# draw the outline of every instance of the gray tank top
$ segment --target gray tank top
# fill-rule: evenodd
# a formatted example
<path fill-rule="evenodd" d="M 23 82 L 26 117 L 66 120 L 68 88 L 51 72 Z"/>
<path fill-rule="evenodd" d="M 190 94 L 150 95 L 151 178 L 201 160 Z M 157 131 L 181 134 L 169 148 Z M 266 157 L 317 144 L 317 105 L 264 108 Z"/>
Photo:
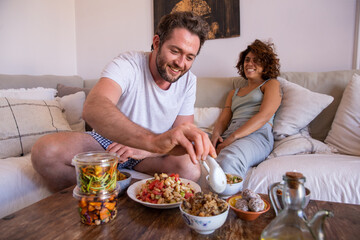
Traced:
<path fill-rule="evenodd" d="M 233 114 L 232 119 L 240 119 L 244 122 L 248 120 L 252 117 L 257 113 L 258 113 L 263 99 L 263 93 L 260 88 L 264 84 L 269 80 L 266 80 L 260 85 L 249 93 L 244 96 L 237 96 L 237 94 L 240 88 L 237 88 L 232 98 L 232 102 L 231 109 Z M 269 123 L 273 124 L 274 114 L 271 119 L 270 118 Z"/>

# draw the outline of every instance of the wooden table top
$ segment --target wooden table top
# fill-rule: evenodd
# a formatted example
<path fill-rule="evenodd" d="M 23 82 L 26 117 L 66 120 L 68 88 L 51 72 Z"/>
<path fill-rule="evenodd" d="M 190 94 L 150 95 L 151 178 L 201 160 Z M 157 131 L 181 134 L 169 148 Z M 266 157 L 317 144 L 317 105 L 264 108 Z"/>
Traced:
<path fill-rule="evenodd" d="M 77 207 L 78 201 L 71 195 L 74 187 L 70 187 L 0 220 L 0 239 L 105 239 L 184 239 L 260 239 L 261 232 L 276 215 L 272 208 L 267 212 L 254 221 L 248 222 L 239 219 L 231 209 L 224 225 L 213 233 L 208 235 L 201 235 L 187 227 L 181 216 L 179 209 L 155 209 L 146 207 L 130 199 L 125 192 L 119 199 L 117 217 L 109 223 L 97 226 L 89 226 L 81 223 Z M 331 210 L 335 217 L 326 219 L 325 224 L 326 239 L 359 239 L 360 233 L 360 205 L 346 204 L 311 200 L 306 209 L 307 214 L 310 219 L 319 210 L 324 209 Z"/>

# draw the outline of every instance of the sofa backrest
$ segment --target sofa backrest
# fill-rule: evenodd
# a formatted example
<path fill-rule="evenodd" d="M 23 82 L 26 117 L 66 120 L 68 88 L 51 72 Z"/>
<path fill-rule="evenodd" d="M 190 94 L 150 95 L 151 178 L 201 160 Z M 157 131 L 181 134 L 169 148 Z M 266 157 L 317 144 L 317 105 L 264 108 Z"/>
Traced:
<path fill-rule="evenodd" d="M 346 70 L 342 71 L 320 72 L 285 72 L 281 73 L 281 76 L 289 81 L 304 87 L 312 91 L 333 96 L 334 100 L 331 104 L 310 123 L 309 128 L 312 137 L 318 140 L 323 141 L 326 137 L 331 127 L 332 122 L 335 116 L 337 108 L 341 100 L 342 95 L 347 83 L 351 80 L 354 73 L 360 74 L 360 70 Z M 243 78 L 239 77 L 226 78 L 200 77 L 197 84 L 197 97 L 195 107 L 223 107 L 228 93 L 231 89 L 242 86 L 244 82 Z"/>
<path fill-rule="evenodd" d="M 37 87 L 52 88 L 56 88 L 58 83 L 64 84 L 64 85 L 72 87 L 83 87 L 84 83 L 82 78 L 78 76 L 67 76 L 45 75 L 12 75 L 0 74 L 0 89 L 19 88 L 32 88 Z"/>
<path fill-rule="evenodd" d="M 351 79 L 354 73 L 360 74 L 360 70 L 345 70 L 343 71 L 319 72 L 282 72 L 281 76 L 289 81 L 309 89 L 309 90 L 333 96 L 334 100 L 328 107 L 311 122 L 309 126 L 311 135 L 316 139 L 323 141 L 326 137 L 331 127 L 332 122 L 334 118 L 344 90 L 347 84 Z M 97 79 L 85 80 L 78 76 L 66 76 L 44 75 L 39 76 L 25 75 L 10 75 L 0 74 L 0 89 L 41 87 L 56 88 L 58 83 L 71 87 L 84 87 L 91 88 L 97 81 Z M 199 77 L 197 83 L 197 93 L 195 107 L 223 107 L 225 103 L 226 97 L 230 90 L 240 86 L 245 82 L 241 77 Z"/>

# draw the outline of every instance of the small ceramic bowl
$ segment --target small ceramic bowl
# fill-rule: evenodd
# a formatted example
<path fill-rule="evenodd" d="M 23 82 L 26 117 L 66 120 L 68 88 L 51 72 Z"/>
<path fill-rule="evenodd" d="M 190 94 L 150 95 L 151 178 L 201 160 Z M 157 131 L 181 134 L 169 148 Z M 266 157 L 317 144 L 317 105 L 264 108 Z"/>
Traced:
<path fill-rule="evenodd" d="M 305 202 L 304 207 L 305 209 L 308 204 L 310 200 L 311 191 L 307 188 L 305 188 L 305 194 L 306 192 L 305 198 Z M 276 194 L 280 204 L 281 208 L 283 208 L 282 196 L 282 192 L 281 190 L 277 190 Z"/>
<path fill-rule="evenodd" d="M 242 190 L 243 186 L 243 181 L 242 177 L 236 174 L 230 174 L 236 177 L 238 177 L 242 179 L 241 182 L 237 183 L 227 184 L 226 187 L 225 191 L 220 194 L 226 196 L 231 196 L 236 194 L 240 192 Z"/>
<path fill-rule="evenodd" d="M 219 196 L 224 199 L 229 197 L 238 193 L 242 190 L 243 186 L 243 179 L 241 182 L 237 183 L 227 184 L 225 189 L 224 192 L 220 193 Z M 239 175 L 235 174 L 230 174 L 237 177 L 238 177 L 242 179 Z M 207 183 L 208 181 L 209 175 L 207 175 L 206 177 Z"/>
<path fill-rule="evenodd" d="M 211 216 L 207 217 L 196 216 L 185 212 L 182 208 L 182 204 L 180 204 L 179 209 L 180 207 L 181 214 L 183 219 L 187 226 L 188 226 L 197 232 L 201 234 L 209 234 L 213 233 L 216 229 L 220 228 L 225 222 L 227 218 L 229 211 L 229 206 L 228 206 L 226 211 L 218 215 Z"/>
<path fill-rule="evenodd" d="M 242 198 L 241 194 L 237 195 L 235 195 L 228 198 L 227 201 L 228 202 L 230 207 L 236 214 L 240 219 L 247 221 L 252 221 L 256 219 L 262 214 L 266 212 L 270 209 L 270 205 L 269 202 L 262 198 L 265 204 L 265 206 L 264 210 L 258 212 L 246 211 L 241 210 L 236 208 L 235 205 L 235 204 L 237 200 Z"/>
<path fill-rule="evenodd" d="M 120 190 L 119 195 L 122 195 L 126 190 L 129 186 L 132 178 L 130 173 L 123 171 L 125 172 L 119 171 L 127 177 L 126 179 L 117 181 L 118 185 L 120 186 Z"/>

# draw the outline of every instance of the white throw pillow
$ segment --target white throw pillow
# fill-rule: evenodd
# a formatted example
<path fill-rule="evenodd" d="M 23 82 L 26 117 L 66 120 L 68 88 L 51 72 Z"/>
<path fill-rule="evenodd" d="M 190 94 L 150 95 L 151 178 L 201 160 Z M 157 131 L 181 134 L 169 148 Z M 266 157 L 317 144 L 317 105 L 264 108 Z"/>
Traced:
<path fill-rule="evenodd" d="M 81 91 L 79 92 L 61 97 L 56 97 L 56 100 L 60 102 L 61 106 L 64 108 L 65 112 L 66 118 L 70 126 L 73 131 L 81 131 L 81 132 L 85 131 L 85 122 L 82 118 L 83 104 L 84 106 L 85 98 L 85 92 Z"/>
<path fill-rule="evenodd" d="M 331 154 L 337 152 L 334 148 L 322 142 L 312 138 L 309 133 L 307 127 L 303 129 L 301 129 L 299 133 L 285 138 L 281 140 L 275 141 L 273 150 L 268 157 L 268 159 L 276 157 L 288 155 L 305 154 L 312 154 L 316 153 L 321 154 Z"/>
<path fill-rule="evenodd" d="M 52 100 L 54 99 L 56 94 L 57 94 L 57 90 L 52 88 L 48 88 L 38 87 L 36 88 L 30 88 L 24 89 L 26 88 L 14 89 L 0 89 L 0 97 L 4 97 L 16 99 L 46 100 Z"/>
<path fill-rule="evenodd" d="M 56 132 L 71 131 L 71 129 L 62 111 L 60 103 L 55 100 L 26 100 L 6 98 L 0 98 L 0 158 L 14 157 L 23 155 L 30 152 L 31 148 L 37 139 L 47 134 Z"/>
<path fill-rule="evenodd" d="M 300 129 L 305 127 L 332 102 L 334 98 L 331 96 L 324 94 L 313 92 L 301 86 L 294 83 L 290 82 L 285 79 L 278 77 L 278 81 L 280 82 L 283 95 L 281 104 L 275 115 L 273 128 L 274 136 L 275 140 L 280 140 L 292 135 L 299 133 Z"/>
<path fill-rule="evenodd" d="M 326 136 L 325 142 L 335 147 L 340 153 L 360 156 L 360 106 L 359 108 L 360 100 L 360 75 L 354 74 L 353 78 L 348 84 L 345 89 L 340 103 L 330 130 L 327 137 Z"/>
<path fill-rule="evenodd" d="M 222 110 L 222 108 L 214 107 L 205 107 L 203 108 L 195 108 L 194 115 L 194 124 L 201 129 L 208 133 L 212 133 L 212 131 L 214 127 L 214 125 Z"/>

